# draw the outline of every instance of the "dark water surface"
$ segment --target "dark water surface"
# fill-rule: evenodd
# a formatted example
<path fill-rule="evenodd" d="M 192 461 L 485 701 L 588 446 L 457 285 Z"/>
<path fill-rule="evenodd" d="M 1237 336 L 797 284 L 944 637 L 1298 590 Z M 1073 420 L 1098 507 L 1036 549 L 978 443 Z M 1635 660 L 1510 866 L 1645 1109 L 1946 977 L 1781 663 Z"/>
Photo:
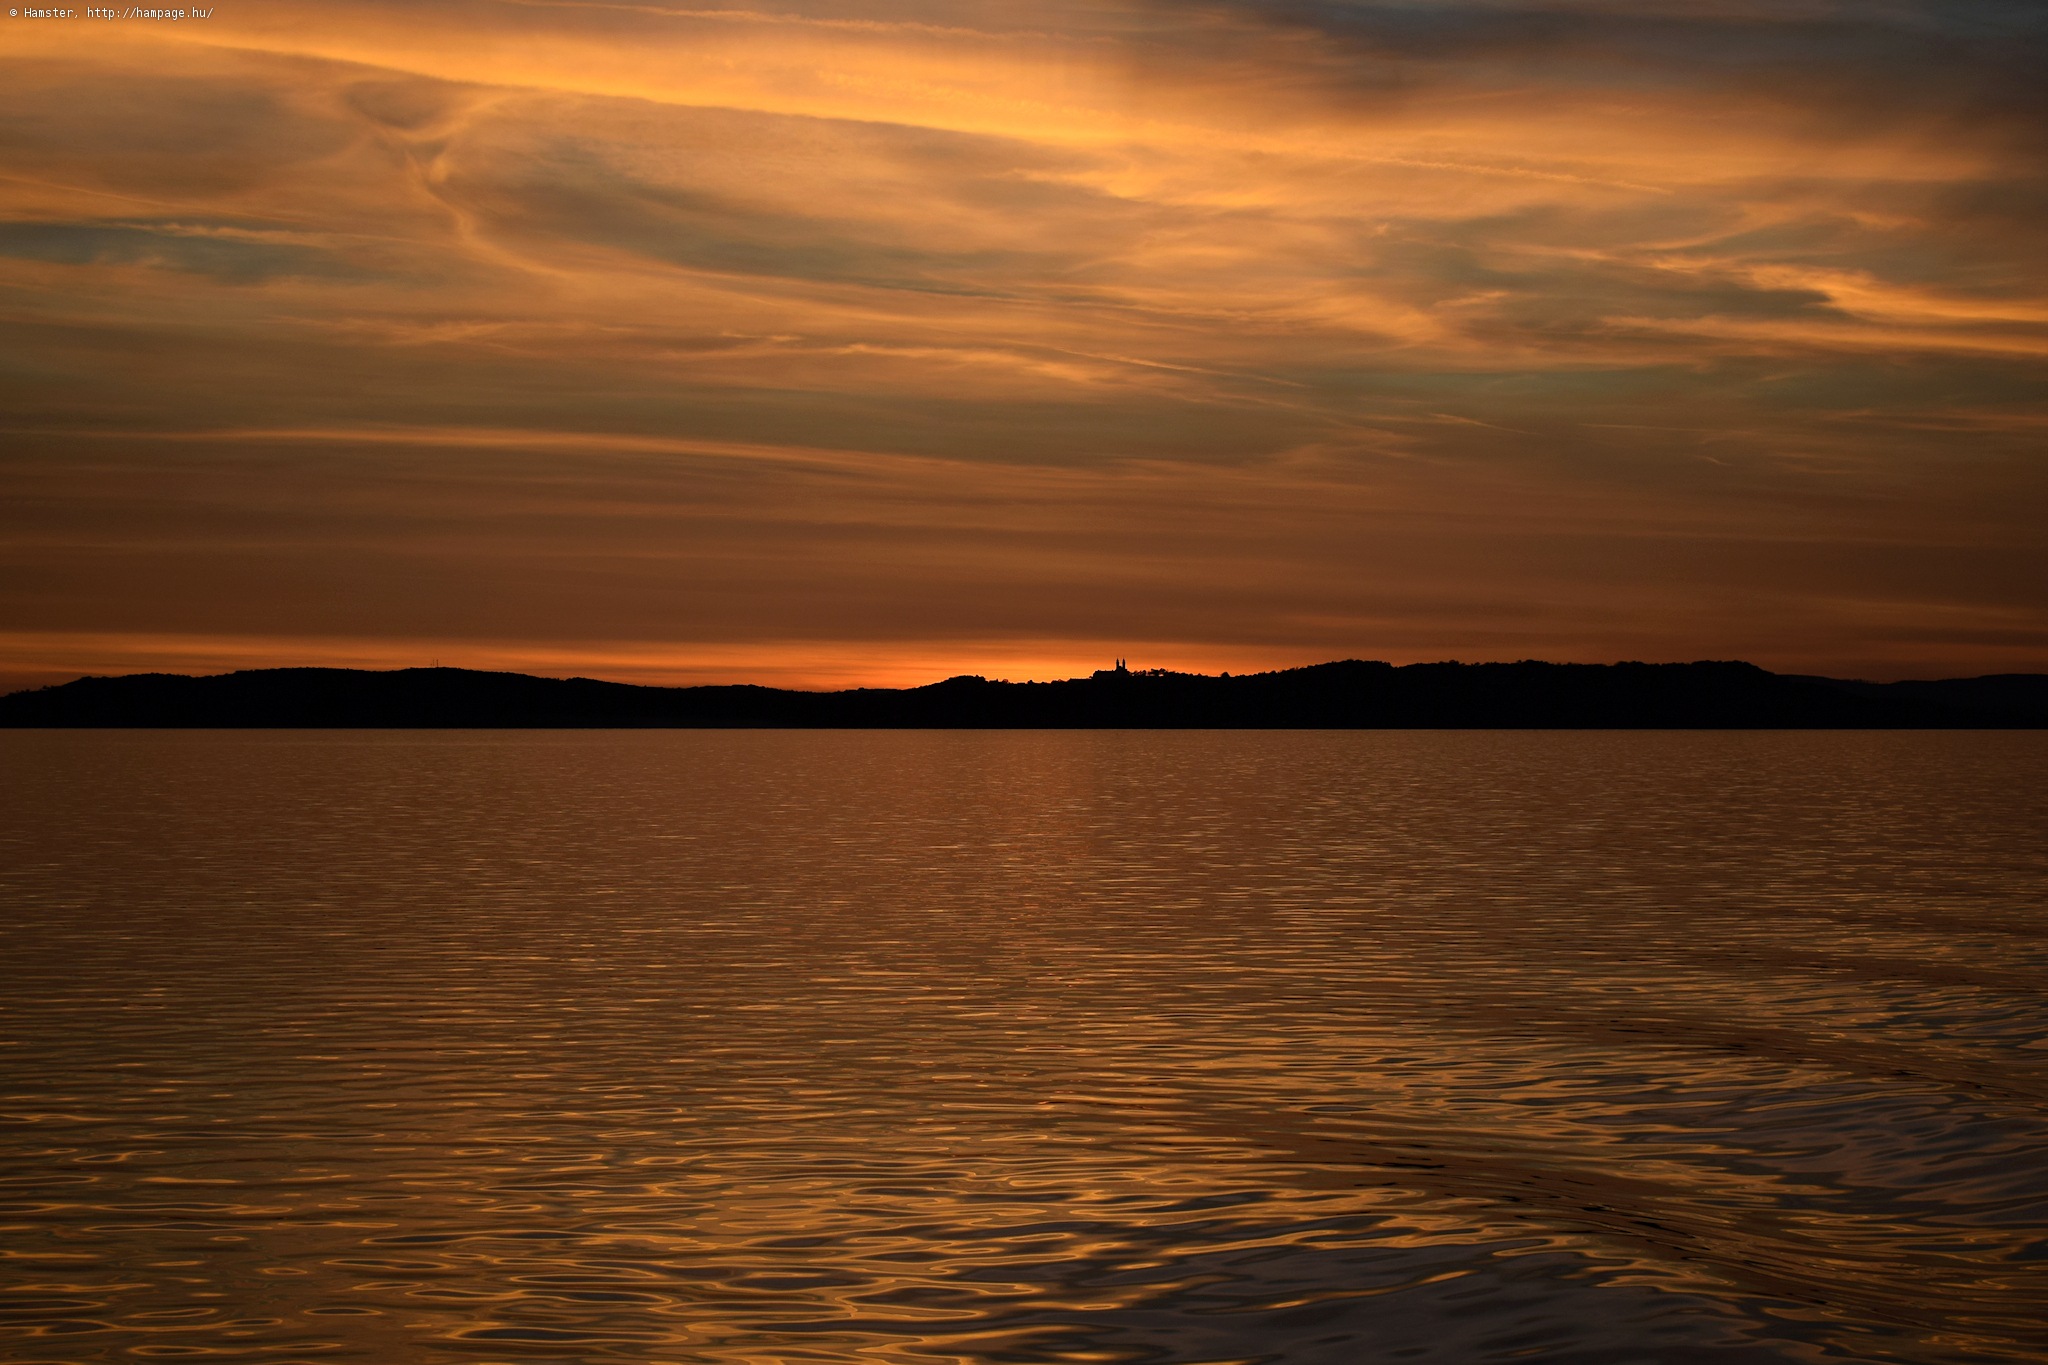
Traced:
<path fill-rule="evenodd" d="M 12 733 L 1 735 L 0 1358 L 12 1362 L 978 1362 L 2042 1362 L 2048 1351 L 2048 733 Z"/>

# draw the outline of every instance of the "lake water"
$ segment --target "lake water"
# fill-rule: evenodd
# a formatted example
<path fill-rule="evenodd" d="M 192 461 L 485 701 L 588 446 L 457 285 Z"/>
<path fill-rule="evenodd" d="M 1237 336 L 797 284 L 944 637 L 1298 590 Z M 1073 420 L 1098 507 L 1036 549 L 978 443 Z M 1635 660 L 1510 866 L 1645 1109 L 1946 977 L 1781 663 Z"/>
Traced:
<path fill-rule="evenodd" d="M 0 1358 L 13 1362 L 948 1362 L 1896 1362 L 2048 1360 L 2048 733 L 1979 733 L 1 732 Z"/>

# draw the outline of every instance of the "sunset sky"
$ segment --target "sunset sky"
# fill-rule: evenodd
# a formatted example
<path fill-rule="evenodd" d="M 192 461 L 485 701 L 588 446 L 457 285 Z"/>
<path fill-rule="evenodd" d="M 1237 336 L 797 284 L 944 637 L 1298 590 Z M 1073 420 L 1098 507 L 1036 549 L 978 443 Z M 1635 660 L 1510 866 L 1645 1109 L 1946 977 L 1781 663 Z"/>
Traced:
<path fill-rule="evenodd" d="M 206 20 L 0 19 L 0 689 L 100 673 L 313 664 L 451 664 L 648 681 L 759 681 L 805 686 L 1071 676 L 1109 663 L 1234 671 L 1335 659 L 1748 659 L 1776 669 L 1889 679 L 2048 669 L 2048 6 L 2033 0 L 1418 0 L 1396 3 L 762 1 L 758 8 L 626 3 L 222 0 Z"/>

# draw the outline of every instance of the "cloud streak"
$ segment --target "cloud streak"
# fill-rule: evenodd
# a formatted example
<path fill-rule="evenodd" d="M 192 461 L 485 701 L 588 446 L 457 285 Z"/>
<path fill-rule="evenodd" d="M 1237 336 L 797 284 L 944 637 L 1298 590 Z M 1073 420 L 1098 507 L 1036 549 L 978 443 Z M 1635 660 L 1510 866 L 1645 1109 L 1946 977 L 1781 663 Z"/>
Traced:
<path fill-rule="evenodd" d="M 501 3 L 225 7 L 206 24 L 11 27 L 0 94 L 0 316 L 10 335 L 0 601 L 12 680 L 60 676 L 163 640 L 220 641 L 218 659 L 291 661 L 321 638 L 502 659 L 668 659 L 676 677 L 746 676 L 746 650 L 791 679 L 808 647 L 829 683 L 991 657 L 1059 661 L 1153 648 L 1181 664 L 1332 657 L 1752 657 L 1771 665 L 1879 675 L 2048 667 L 2041 434 L 2048 330 L 2048 108 L 2032 79 L 2048 40 L 2035 8 L 1991 3 L 1761 6 L 1562 3 L 921 5 L 895 2 L 760 9 Z"/>

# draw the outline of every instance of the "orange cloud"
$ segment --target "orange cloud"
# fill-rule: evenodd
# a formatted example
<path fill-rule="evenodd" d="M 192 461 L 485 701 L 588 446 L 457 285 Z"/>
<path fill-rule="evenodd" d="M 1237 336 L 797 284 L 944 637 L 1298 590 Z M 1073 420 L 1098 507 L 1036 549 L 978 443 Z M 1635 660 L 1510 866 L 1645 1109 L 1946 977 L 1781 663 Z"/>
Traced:
<path fill-rule="evenodd" d="M 1079 665 L 1115 653 L 1224 668 L 1336 655 L 1741 656 L 1842 672 L 2048 667 L 2037 440 L 2048 301 L 2039 237 L 2041 110 L 2006 49 L 1929 8 L 1787 26 L 1739 7 L 1435 7 L 999 6 L 738 9 L 632 4 L 344 4 L 224 6 L 209 22 L 10 26 L 0 96 L 0 314 L 25 362 L 1 377 L 14 452 L 0 469 L 0 611 L 30 673 L 157 641 L 247 641 L 248 657 L 407 657 L 416 640 L 539 665 L 562 651 L 656 672 L 745 656 L 780 676 L 834 679 Z"/>

